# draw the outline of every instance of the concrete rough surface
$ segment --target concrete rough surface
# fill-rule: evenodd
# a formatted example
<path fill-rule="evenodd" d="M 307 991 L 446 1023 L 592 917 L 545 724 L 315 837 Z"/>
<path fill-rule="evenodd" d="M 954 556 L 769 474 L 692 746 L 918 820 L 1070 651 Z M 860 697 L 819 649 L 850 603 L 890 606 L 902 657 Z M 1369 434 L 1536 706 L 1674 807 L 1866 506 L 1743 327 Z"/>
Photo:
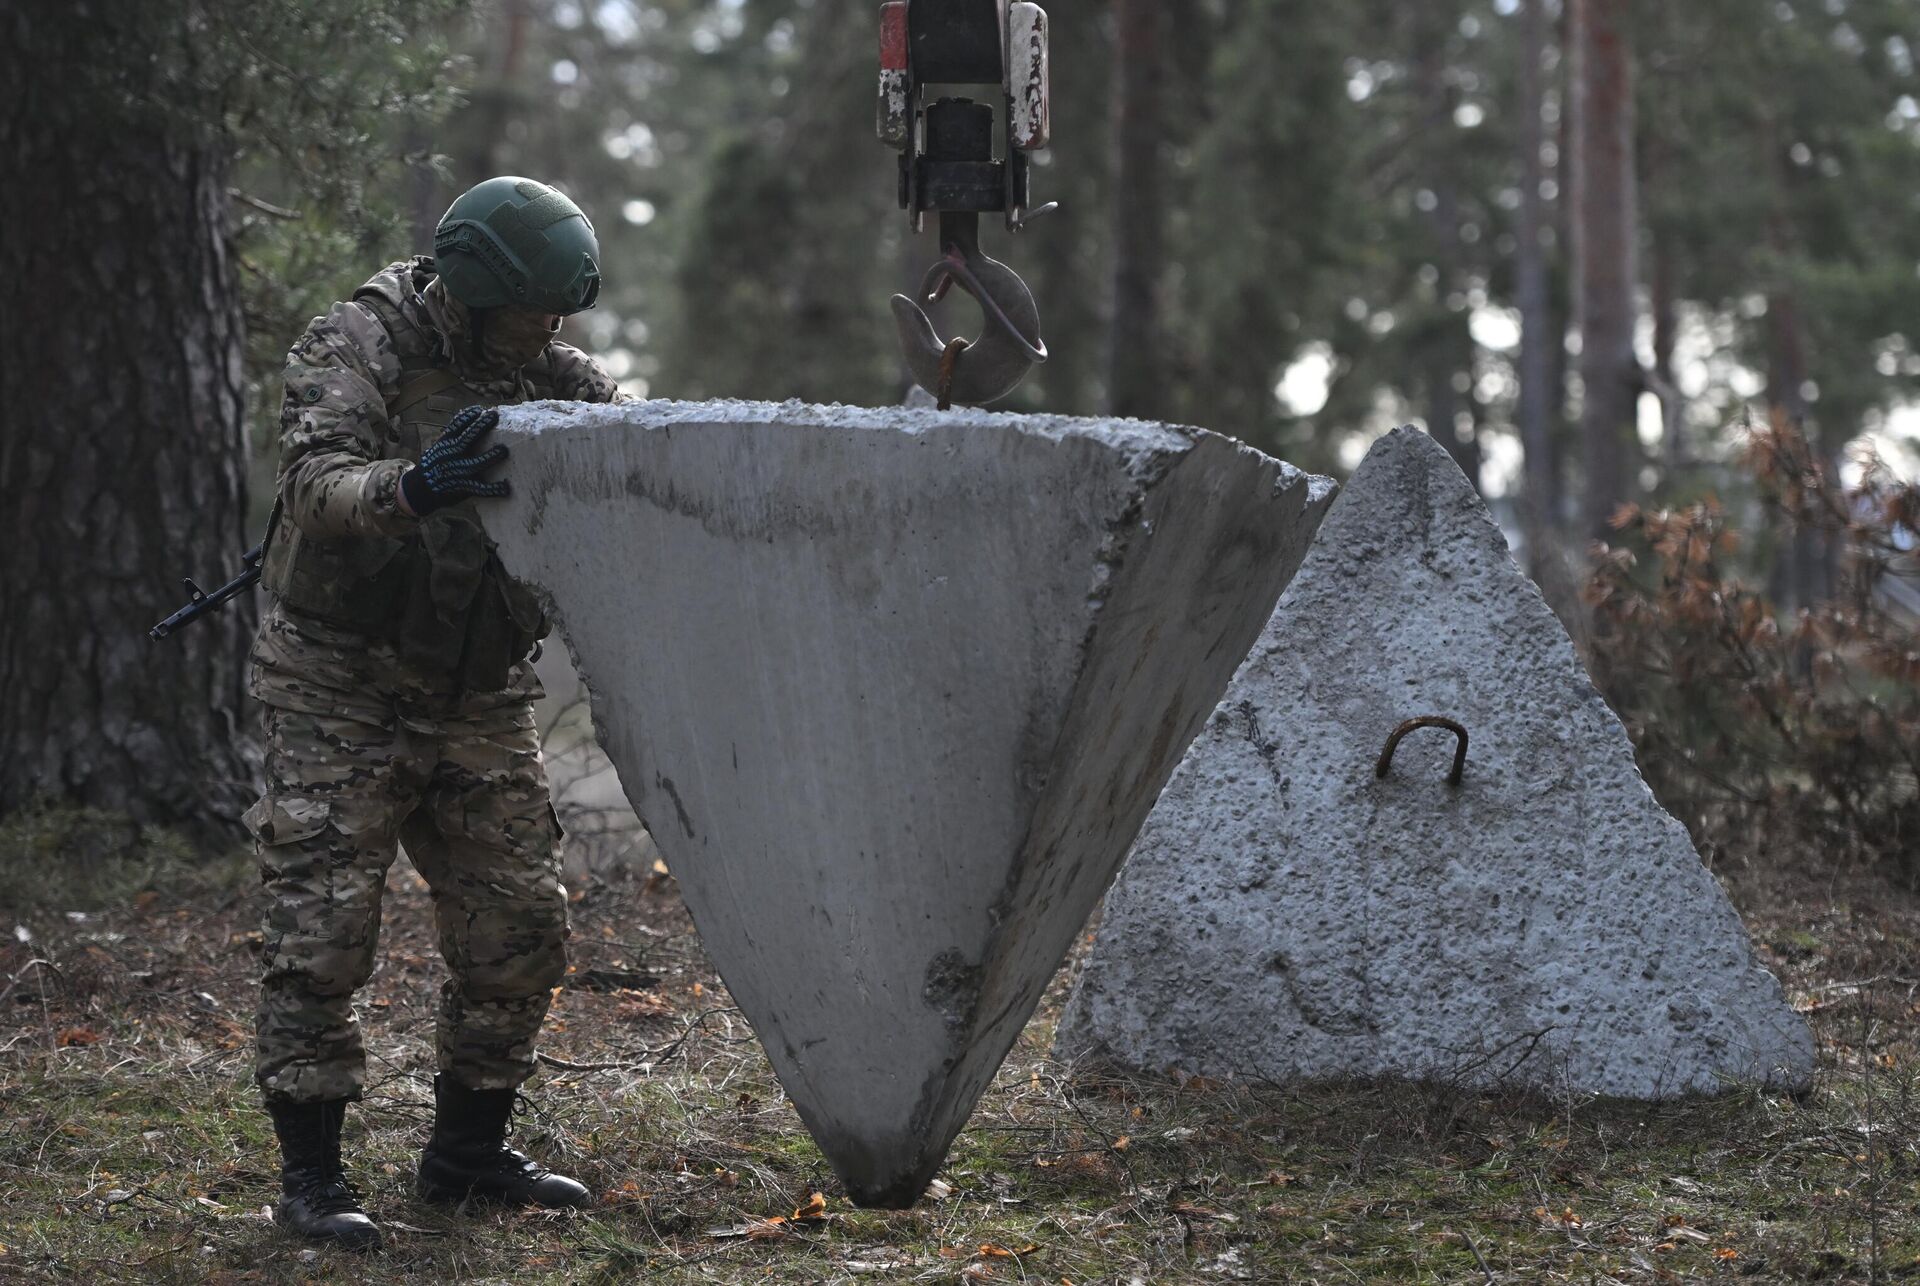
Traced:
<path fill-rule="evenodd" d="M 1117 867 L 1148 809 L 1302 558 L 1333 487 L 1220 436 L 1136 422 L 788 404 L 654 402 L 612 407 L 553 402 L 503 410 L 497 438 L 511 447 L 512 497 L 481 507 L 508 570 L 544 591 L 590 693 L 601 742 L 679 882 L 704 944 L 817 1142 L 861 1204 L 907 1206 L 923 1191 Z"/>
<path fill-rule="evenodd" d="M 1260 639 L 1157 803 L 1113 892 L 1055 1041 L 1059 1056 L 1104 1055 L 1133 1069 L 1271 1080 L 1393 1076 L 1661 1098 L 1748 1082 L 1802 1087 L 1812 1076 L 1811 1034 L 1752 951 L 1744 926 L 1677 821 L 1660 807 L 1641 778 L 1625 731 L 1590 682 L 1563 628 L 1512 558 L 1488 511 L 1439 443 L 1406 427 L 1378 440 L 1343 493 Z M 1457 739 L 1441 728 L 1411 732 L 1382 780 L 1374 767 L 1388 734 L 1404 720 L 1429 713 L 1456 717 L 1471 732 L 1463 784 L 1445 784 Z"/>

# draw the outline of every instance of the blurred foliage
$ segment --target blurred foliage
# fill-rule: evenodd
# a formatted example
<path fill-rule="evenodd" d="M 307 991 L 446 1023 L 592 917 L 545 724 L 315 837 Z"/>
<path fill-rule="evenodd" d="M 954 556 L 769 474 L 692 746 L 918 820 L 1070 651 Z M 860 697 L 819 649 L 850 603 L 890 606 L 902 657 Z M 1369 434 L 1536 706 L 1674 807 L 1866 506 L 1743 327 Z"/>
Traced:
<path fill-rule="evenodd" d="M 321 6 L 290 0 L 189 0 L 165 5 L 109 0 L 91 18 L 110 25 L 115 55 L 88 69 L 96 82 L 85 87 L 100 111 L 157 116 L 227 149 L 233 158 L 235 239 L 255 345 L 248 358 L 256 375 L 276 370 L 298 327 L 287 323 L 322 310 L 337 294 L 337 282 L 360 271 L 355 259 L 386 253 L 400 209 L 398 173 L 406 164 L 431 164 L 429 156 L 396 154 L 390 136 L 444 113 L 454 101 L 459 70 L 448 37 L 468 0 L 336 0 Z"/>
<path fill-rule="evenodd" d="M 887 301 L 887 264 L 898 264 L 905 216 L 894 217 L 892 156 L 862 129 L 874 111 L 875 42 L 836 5 L 763 2 L 742 6 L 742 14 L 765 33 L 757 41 L 748 22 L 722 51 L 735 84 L 766 87 L 769 96 L 708 132 L 701 173 L 678 223 L 674 287 L 680 310 L 664 351 L 661 384 L 681 396 L 799 397 L 810 401 L 893 402 L 904 392 Z"/>
<path fill-rule="evenodd" d="M 106 55 L 86 67 L 84 91 L 100 113 L 157 118 L 224 151 L 232 161 L 232 251 L 247 324 L 246 375 L 255 406 L 255 445 L 269 444 L 278 409 L 277 376 L 287 349 L 305 323 L 398 253 L 410 169 L 440 165 L 423 143 L 399 148 L 395 138 L 425 139 L 425 129 L 454 104 L 463 72 L 454 51 L 469 0 L 333 0 L 321 6 L 294 0 L 95 0 L 73 19 L 98 23 Z M 254 486 L 254 526 L 263 523 L 268 487 Z"/>
<path fill-rule="evenodd" d="M 1810 434 L 1831 460 L 1855 433 L 1878 424 L 1887 402 L 1920 394 L 1920 361 L 1912 360 L 1920 231 L 1912 196 L 1920 187 L 1920 84 L 1914 64 L 1920 10 L 1911 0 L 1778 0 L 1761 7 L 1744 0 L 1694 0 L 1677 6 L 1647 2 L 1639 31 L 1643 208 L 1650 237 L 1672 247 L 1677 291 L 1714 328 L 1725 359 L 1763 373 L 1773 367 L 1781 309 L 1791 303 L 1807 354 Z M 1694 449 L 1711 453 L 1745 390 L 1717 380 L 1695 398 Z"/>
<path fill-rule="evenodd" d="M 1854 486 L 1837 484 L 1803 436 L 1783 418 L 1750 433 L 1744 460 L 1759 494 L 1785 527 L 1822 533 L 1840 552 L 1842 567 L 1833 596 L 1786 616 L 1741 575 L 1741 543 L 1722 506 L 1710 497 L 1672 511 L 1624 507 L 1615 520 L 1623 546 L 1602 549 L 1585 595 L 1596 617 L 1591 649 L 1596 677 L 1632 733 L 1645 772 L 1666 805 L 1688 822 L 1699 842 L 1804 866 L 1810 853 L 1827 862 L 1883 862 L 1909 881 L 1920 880 L 1920 522 L 1920 486 L 1895 480 L 1869 459 Z"/>
<path fill-rule="evenodd" d="M 94 91 L 109 109 L 163 113 L 226 138 L 236 158 L 234 220 L 264 429 L 281 354 L 305 321 L 390 259 L 428 250 L 433 223 L 458 190 L 498 172 L 555 181 L 594 215 L 608 262 L 602 306 L 568 324 L 637 393 L 886 402 L 905 389 L 885 302 L 934 259 L 932 233 L 913 237 L 893 203 L 893 154 L 872 139 L 873 14 L 813 0 L 211 0 L 161 6 L 102 0 L 123 48 L 147 54 L 99 68 Z M 1496 494 L 1515 474 L 1514 216 L 1519 182 L 1516 0 L 1312 6 L 1300 0 L 1201 0 L 1168 24 L 1159 122 L 1167 260 L 1159 266 L 1168 414 L 1221 429 L 1325 471 L 1352 464 L 1359 444 L 1391 423 L 1447 417 L 1487 457 Z M 1769 383 L 1786 317 L 1804 354 L 1803 420 L 1828 458 L 1920 390 L 1911 300 L 1920 247 L 1920 79 L 1914 65 L 1917 0 L 1706 0 L 1682 6 L 1642 2 L 1636 27 L 1643 213 L 1649 239 L 1669 266 L 1687 343 L 1680 383 L 1688 404 L 1683 458 L 1647 455 L 1638 480 L 1650 494 L 1699 481 L 1682 469 L 1728 456 L 1718 428 Z M 989 226 L 987 248 L 1034 284 L 1055 357 L 1013 395 L 1009 408 L 1102 413 L 1111 279 L 1112 192 L 1111 10 L 1104 0 L 1053 0 L 1055 147 L 1036 158 L 1036 195 L 1064 208 L 1017 239 Z M 1550 40 L 1543 103 L 1554 315 L 1565 318 L 1564 61 Z M 950 332 L 977 326 L 970 303 L 953 302 L 937 320 Z M 1580 392 L 1572 379 L 1554 402 L 1561 437 Z"/>
<path fill-rule="evenodd" d="M 1160 268 L 1168 414 L 1233 433 L 1321 470 L 1351 465 L 1360 442 L 1391 424 L 1449 414 L 1487 456 L 1496 493 L 1515 473 L 1514 213 L 1519 198 L 1516 0 L 1310 6 L 1299 0 L 1201 0 L 1168 22 L 1161 121 L 1167 260 Z M 469 99 L 430 138 L 448 167 L 417 174 L 415 244 L 459 188 L 495 172 L 525 172 L 560 183 L 595 216 L 609 259 L 603 306 L 569 325 L 637 391 L 676 396 L 754 396 L 890 402 L 905 388 L 885 304 L 935 257 L 931 232 L 914 239 L 893 203 L 893 154 L 871 138 L 874 15 L 817 0 L 479 0 L 474 23 L 439 27 L 472 66 Z M 1920 239 L 1910 195 L 1920 188 L 1920 88 L 1910 43 L 1920 23 L 1916 0 L 1709 0 L 1682 6 L 1643 2 L 1636 23 L 1643 218 L 1673 264 L 1686 344 L 1680 382 L 1689 407 L 1685 461 L 1648 454 L 1639 481 L 1651 490 L 1698 481 L 1676 470 L 1729 455 L 1718 428 L 1767 381 L 1772 301 L 1790 301 L 1802 320 L 1814 439 L 1835 449 L 1920 387 L 1910 302 Z M 1102 413 L 1110 278 L 1111 185 L 1110 6 L 1098 0 L 1052 0 L 1055 147 L 1037 157 L 1036 196 L 1064 207 L 1017 238 L 988 226 L 986 247 L 1033 283 L 1055 357 L 1009 399 L 1009 408 Z M 1550 41 L 1544 104 L 1550 265 L 1557 318 L 1567 316 L 1562 142 L 1565 61 Z M 950 334 L 979 324 L 966 304 L 936 318 Z M 1329 377 L 1323 403 L 1313 378 L 1282 384 L 1302 364 Z M 1573 379 L 1555 403 L 1563 426 L 1580 393 Z"/>
<path fill-rule="evenodd" d="M 288 347 L 306 324 L 383 264 L 402 255 L 409 170 L 445 168 L 424 146 L 395 149 L 395 132 L 411 139 L 453 107 L 464 71 L 450 40 L 468 0 L 355 0 L 318 6 L 283 0 L 265 4 L 205 0 L 214 53 L 235 82 L 229 93 L 201 98 L 204 105 L 220 104 L 218 122 L 235 151 L 234 249 L 247 321 L 247 361 L 257 460 L 253 527 L 262 526 L 270 503 L 271 449 L 279 414 L 278 376 Z"/>

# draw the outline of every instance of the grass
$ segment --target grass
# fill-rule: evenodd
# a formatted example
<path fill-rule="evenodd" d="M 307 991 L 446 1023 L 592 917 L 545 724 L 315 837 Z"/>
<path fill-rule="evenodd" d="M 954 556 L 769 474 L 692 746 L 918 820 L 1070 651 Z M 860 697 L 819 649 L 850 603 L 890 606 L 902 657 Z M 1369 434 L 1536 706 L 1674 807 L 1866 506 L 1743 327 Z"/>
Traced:
<path fill-rule="evenodd" d="M 208 884 L 80 918 L 39 912 L 0 956 L 0 1279 L 96 1281 L 851 1282 L 1654 1282 L 1696 1280 L 1871 1282 L 1920 1275 L 1920 1095 L 1916 1094 L 1920 904 L 1889 889 L 1760 887 L 1737 891 L 1757 940 L 1814 1026 L 1822 1050 L 1818 1083 L 1803 1101 L 1752 1092 L 1664 1105 L 1476 1093 L 1442 1085 L 1362 1084 L 1262 1087 L 1136 1079 L 1052 1063 L 1045 1054 L 1065 982 L 1059 980 L 952 1153 L 935 1194 L 909 1213 L 861 1212 L 846 1201 L 700 951 L 670 879 L 598 887 L 576 904 L 575 980 L 643 973 L 660 980 L 642 991 L 560 990 L 519 1142 L 592 1186 L 600 1203 L 585 1214 L 449 1211 L 414 1201 L 408 1179 L 428 1124 L 433 992 L 440 975 L 422 889 L 403 865 L 391 880 L 382 967 L 362 1006 L 373 1059 L 368 1099 L 349 1118 L 349 1153 L 390 1248 L 367 1258 L 311 1248 L 283 1236 L 263 1215 L 275 1192 L 274 1150 L 249 1080 L 249 1017 L 257 941 L 253 898 Z"/>
<path fill-rule="evenodd" d="M 87 911 L 123 905 L 146 890 L 183 894 L 207 893 L 234 886 L 252 863 L 238 852 L 217 863 L 197 860 L 187 842 L 158 827 L 140 827 L 119 814 L 85 807 L 37 804 L 0 819 L 0 907 L 14 910 Z"/>

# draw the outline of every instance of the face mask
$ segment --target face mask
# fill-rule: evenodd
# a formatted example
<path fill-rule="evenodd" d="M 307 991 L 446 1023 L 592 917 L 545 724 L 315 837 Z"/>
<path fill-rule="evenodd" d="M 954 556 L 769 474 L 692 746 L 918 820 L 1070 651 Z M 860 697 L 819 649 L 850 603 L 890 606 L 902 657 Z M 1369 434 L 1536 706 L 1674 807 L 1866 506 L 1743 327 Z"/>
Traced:
<path fill-rule="evenodd" d="M 487 315 L 482 331 L 482 352 L 489 364 L 516 369 L 536 359 L 559 332 L 560 320 L 536 311 L 519 307 L 509 306 L 493 310 Z"/>

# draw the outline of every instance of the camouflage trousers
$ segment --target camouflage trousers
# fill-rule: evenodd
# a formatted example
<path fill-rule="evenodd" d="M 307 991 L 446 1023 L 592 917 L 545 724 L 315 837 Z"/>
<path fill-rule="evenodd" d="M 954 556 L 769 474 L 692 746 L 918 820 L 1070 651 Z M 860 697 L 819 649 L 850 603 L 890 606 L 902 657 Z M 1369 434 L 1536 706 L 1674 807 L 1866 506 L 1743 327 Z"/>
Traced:
<path fill-rule="evenodd" d="M 437 1066 L 475 1089 L 514 1088 L 532 1072 L 534 1041 L 566 966 L 567 909 L 558 864 L 559 829 L 550 804 L 531 702 L 539 688 L 525 665 L 505 692 L 463 695 L 402 663 L 388 648 L 275 609 L 264 619 L 254 651 L 251 688 L 267 706 L 267 793 L 247 814 L 268 895 L 256 1078 L 267 1095 L 306 1102 L 360 1095 L 366 1058 L 352 1000 L 374 971 L 385 879 L 400 843 L 431 888 L 439 945 L 450 974 L 440 993 L 437 1033 Z"/>

